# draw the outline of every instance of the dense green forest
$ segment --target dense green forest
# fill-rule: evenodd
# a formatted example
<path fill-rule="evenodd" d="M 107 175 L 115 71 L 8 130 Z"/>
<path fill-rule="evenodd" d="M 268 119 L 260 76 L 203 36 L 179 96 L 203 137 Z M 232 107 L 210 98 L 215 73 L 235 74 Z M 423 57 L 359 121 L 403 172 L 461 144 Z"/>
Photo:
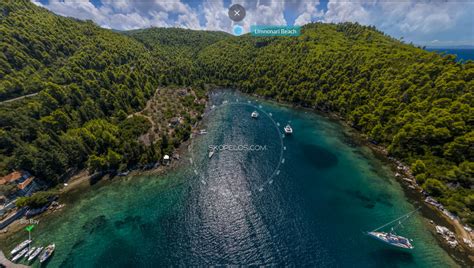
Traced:
<path fill-rule="evenodd" d="M 184 49 L 197 53 L 204 48 L 224 38 L 232 36 L 231 35 L 223 32 L 213 31 L 201 31 L 176 28 L 148 28 L 150 29 L 138 30 L 134 30 L 123 32 L 123 33 L 136 39 L 145 44 L 148 48 L 161 47 L 168 47 L 173 50 Z"/>
<path fill-rule="evenodd" d="M 167 62 L 174 62 L 165 69 L 160 72 L 160 84 L 165 85 L 182 84 L 191 85 L 195 85 L 200 88 L 204 88 L 204 84 L 199 82 L 203 79 L 197 75 L 200 73 L 196 70 L 195 59 L 197 55 L 203 48 L 231 35 L 223 32 L 189 30 L 177 28 L 150 28 L 143 30 L 135 30 L 124 32 L 123 33 L 143 43 L 150 51 L 152 58 L 161 60 Z"/>
<path fill-rule="evenodd" d="M 411 166 L 417 181 L 430 194 L 438 199 L 449 209 L 455 212 L 470 224 L 474 224 L 474 144 L 474 62 L 456 63 L 454 56 L 441 56 L 401 42 L 383 34 L 372 27 L 366 27 L 351 23 L 335 24 L 316 23 L 304 26 L 302 36 L 295 38 L 255 38 L 250 36 L 229 38 L 207 47 L 200 53 L 197 62 L 201 76 L 207 78 L 207 82 L 237 88 L 245 92 L 338 114 L 354 127 L 366 135 L 368 139 L 387 148 L 389 155 L 399 158 Z"/>
<path fill-rule="evenodd" d="M 234 37 L 223 33 L 170 29 L 153 29 L 119 32 L 102 29 L 91 22 L 57 16 L 26 1 L 9 0 L 0 2 L 0 64 L 0 101 L 39 91 L 37 96 L 0 104 L 0 172 L 4 174 L 14 169 L 24 169 L 45 180 L 58 183 L 69 170 L 87 167 L 93 170 L 123 169 L 156 161 L 164 153 L 170 151 L 188 136 L 188 126 L 182 128 L 176 137 L 158 133 L 157 143 L 147 144 L 139 140 L 152 126 L 145 116 L 131 116 L 141 110 L 168 113 L 166 109 L 147 109 L 146 104 L 160 87 L 193 86 L 196 99 L 204 97 L 204 84 L 233 87 L 245 92 L 338 114 L 373 142 L 385 146 L 390 156 L 397 157 L 411 166 L 417 181 L 423 188 L 468 223 L 474 224 L 474 110 L 474 62 L 457 63 L 453 56 L 440 56 L 392 38 L 373 28 L 350 23 L 336 24 L 315 23 L 304 26 L 300 37 L 257 38 L 249 36 Z M 193 107 L 193 114 L 203 108 L 186 96 L 178 107 Z M 167 105 L 165 100 L 178 101 L 166 89 L 164 95 L 153 103 Z M 195 119 L 187 116 L 184 123 L 190 125 Z M 178 115 L 191 112 L 177 110 Z"/>
<path fill-rule="evenodd" d="M 142 43 L 125 35 L 101 28 L 89 21 L 81 21 L 56 15 L 27 1 L 12 1 L 0 2 L 1 69 L 0 74 L 0 99 L 4 100 L 30 93 L 39 92 L 36 96 L 0 104 L 0 176 L 16 169 L 23 169 L 46 181 L 56 184 L 71 172 L 86 167 L 93 171 L 125 169 L 155 162 L 165 153 L 171 153 L 181 140 L 189 137 L 190 125 L 194 119 L 186 114 L 189 108 L 195 113 L 202 108 L 187 98 L 184 106 L 171 106 L 174 113 L 184 116 L 183 127 L 172 136 L 168 136 L 168 131 L 163 129 L 154 136 L 154 143 L 145 145 L 138 138 L 149 131 L 152 123 L 144 116 L 129 116 L 142 110 L 160 86 L 179 86 L 185 84 L 184 74 L 177 72 L 175 62 L 182 60 L 175 55 L 163 52 L 157 44 L 152 51 Z M 180 100 L 172 94 L 160 98 Z M 200 34 L 197 40 L 206 40 L 206 34 Z M 202 91 L 197 95 L 206 95 Z M 158 91 L 164 94 L 168 91 Z"/>

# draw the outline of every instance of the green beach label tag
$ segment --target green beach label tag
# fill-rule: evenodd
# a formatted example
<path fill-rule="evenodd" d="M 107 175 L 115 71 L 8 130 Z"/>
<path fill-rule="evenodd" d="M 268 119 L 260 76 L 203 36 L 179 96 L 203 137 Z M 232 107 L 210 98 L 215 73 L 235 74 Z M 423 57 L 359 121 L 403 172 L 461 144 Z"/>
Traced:
<path fill-rule="evenodd" d="M 25 230 L 29 232 L 33 230 L 32 229 L 36 226 L 34 225 L 30 225 L 26 227 Z"/>
<path fill-rule="evenodd" d="M 264 37 L 273 36 L 300 36 L 301 31 L 301 27 L 299 26 L 267 26 L 257 25 L 253 25 L 251 26 L 251 30 L 250 32 L 252 36 Z"/>

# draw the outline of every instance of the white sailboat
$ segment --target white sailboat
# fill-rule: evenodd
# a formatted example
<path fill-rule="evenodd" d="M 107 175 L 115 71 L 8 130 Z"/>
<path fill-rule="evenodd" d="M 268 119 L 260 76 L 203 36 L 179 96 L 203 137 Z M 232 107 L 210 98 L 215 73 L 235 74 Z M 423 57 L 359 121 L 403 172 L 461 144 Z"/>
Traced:
<path fill-rule="evenodd" d="M 405 237 L 396 234 L 395 229 L 401 226 L 402 222 L 406 220 L 414 213 L 420 209 L 419 208 L 406 214 L 402 216 L 367 233 L 371 237 L 377 240 L 398 248 L 410 250 L 414 248 L 409 239 Z M 384 232 L 378 231 L 394 223 L 397 222 L 399 223 L 390 229 L 390 232 Z"/>

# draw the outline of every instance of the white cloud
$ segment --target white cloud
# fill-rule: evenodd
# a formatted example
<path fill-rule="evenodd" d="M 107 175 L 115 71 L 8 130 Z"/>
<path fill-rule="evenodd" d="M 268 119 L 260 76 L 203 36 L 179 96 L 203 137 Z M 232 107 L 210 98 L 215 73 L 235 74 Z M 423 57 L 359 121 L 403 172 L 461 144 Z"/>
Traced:
<path fill-rule="evenodd" d="M 312 22 L 317 18 L 323 16 L 324 14 L 323 12 L 317 9 L 317 7 L 319 4 L 319 0 L 314 0 L 310 1 L 305 1 L 300 4 L 297 10 L 299 15 L 296 19 L 294 24 L 297 25 L 303 25 Z"/>
<path fill-rule="evenodd" d="M 259 1 L 246 0 L 242 1 L 236 0 L 232 4 L 237 3 L 242 5 L 246 10 L 246 18 L 239 24 L 243 25 L 245 31 L 248 32 L 251 25 L 288 25 L 284 16 L 285 6 L 285 1 Z"/>
<path fill-rule="evenodd" d="M 379 29 L 395 37 L 399 37 L 403 36 L 405 40 L 426 44 L 430 40 L 444 38 L 448 38 L 452 40 L 463 39 L 474 39 L 474 2 L 470 1 L 448 0 L 428 0 L 424 1 L 418 0 L 393 1 L 387 0 L 355 1 L 348 1 L 330 0 L 323 21 L 328 22 L 342 22 L 346 21 L 355 22 L 365 25 L 374 25 Z"/>
<path fill-rule="evenodd" d="M 231 32 L 234 25 L 238 24 L 243 26 L 245 32 L 249 31 L 251 25 L 286 25 L 287 23 L 284 16 L 285 6 L 285 1 L 270 1 L 238 0 L 233 0 L 229 5 L 240 4 L 246 9 L 246 15 L 243 21 L 237 23 L 232 21 L 228 16 L 228 7 L 224 6 L 224 0 L 205 0 L 203 4 L 203 15 L 206 21 L 205 29 L 214 30 L 219 30 Z"/>
<path fill-rule="evenodd" d="M 295 19 L 294 24 L 301 25 L 314 21 L 333 22 L 357 22 L 364 25 L 374 25 L 379 29 L 397 38 L 403 36 L 405 40 L 412 41 L 416 43 L 428 43 L 432 40 L 437 39 L 441 42 L 461 40 L 474 40 L 474 1 L 448 0 L 329 0 L 327 7 L 322 7 L 319 0 L 231 0 L 230 5 L 238 3 L 245 7 L 247 12 L 246 18 L 238 24 L 242 25 L 245 31 L 249 31 L 251 25 L 287 25 L 285 15 L 291 14 Z M 95 6 L 88 0 L 49 0 L 46 4 L 42 4 L 37 0 L 31 0 L 36 4 L 44 7 L 60 15 L 92 20 L 102 27 L 123 30 L 152 27 L 179 27 L 197 29 L 219 30 L 232 32 L 232 28 L 236 23 L 230 20 L 227 13 L 229 3 L 222 0 L 191 0 L 200 2 L 197 8 L 188 5 L 185 0 L 102 0 L 99 6 Z"/>
<path fill-rule="evenodd" d="M 462 13 L 466 12 L 470 9 L 467 8 L 468 2 L 450 1 L 402 1 L 398 2 L 386 1 L 379 1 L 374 6 L 370 12 L 374 14 L 368 22 L 383 29 L 397 30 L 403 33 L 410 33 L 415 32 L 423 34 L 438 32 L 453 28 L 462 17 Z"/>
<path fill-rule="evenodd" d="M 78 0 L 49 0 L 47 4 L 42 5 L 48 9 L 60 15 L 72 17 L 85 20 L 92 20 L 102 27 L 123 30 L 129 30 L 154 26 L 161 27 L 168 27 L 172 26 L 189 28 L 194 29 L 200 29 L 198 14 L 186 4 L 179 1 L 147 1 L 135 0 L 131 1 L 119 0 L 103 0 L 101 6 L 97 7 L 88 0 L 76 1 Z M 171 21 L 169 16 L 175 16 L 175 20 Z M 41 5 L 37 0 L 35 4 Z"/>
<path fill-rule="evenodd" d="M 227 12 L 227 8 L 225 8 L 223 0 L 217 1 L 219 0 L 205 0 L 203 4 L 203 15 L 206 22 L 206 29 L 211 30 L 221 30 L 225 31 L 230 32 L 232 28 L 232 22 L 229 18 Z"/>
<path fill-rule="evenodd" d="M 38 6 L 43 7 L 43 5 L 38 1 L 40 0 L 31 0 L 32 3 Z"/>
<path fill-rule="evenodd" d="M 91 2 L 87 1 L 80 1 L 66 0 L 62 1 L 56 0 L 50 0 L 47 5 L 43 5 L 54 12 L 64 16 L 68 16 L 77 18 L 85 20 L 89 19 L 91 20 L 102 21 L 106 20 L 106 16 L 99 11 Z"/>
<path fill-rule="evenodd" d="M 341 22 L 357 22 L 361 24 L 370 24 L 371 20 L 371 14 L 364 5 L 366 5 L 362 2 L 338 1 L 330 0 L 327 7 L 327 11 L 324 16 L 324 22 L 332 22 L 336 23 Z"/>

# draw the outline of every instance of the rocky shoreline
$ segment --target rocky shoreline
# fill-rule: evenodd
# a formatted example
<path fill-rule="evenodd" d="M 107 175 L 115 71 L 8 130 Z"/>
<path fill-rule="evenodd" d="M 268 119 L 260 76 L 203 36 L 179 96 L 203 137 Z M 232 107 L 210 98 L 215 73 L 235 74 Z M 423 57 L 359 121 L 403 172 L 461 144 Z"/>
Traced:
<path fill-rule="evenodd" d="M 441 204 L 435 205 L 428 201 L 430 200 L 428 195 L 417 183 L 409 167 L 401 161 L 395 158 L 388 156 L 387 150 L 382 146 L 370 142 L 368 138 L 356 130 L 338 114 L 310 107 L 306 107 L 288 102 L 283 102 L 261 97 L 261 96 L 254 94 L 252 96 L 258 99 L 268 101 L 276 104 L 307 111 L 319 113 L 322 115 L 338 122 L 347 128 L 349 136 L 357 142 L 370 148 L 375 154 L 379 158 L 390 165 L 398 182 L 402 185 L 406 195 L 410 200 L 416 202 L 422 206 L 421 213 L 423 217 L 427 220 L 430 230 L 436 238 L 441 247 L 447 251 L 460 265 L 474 267 L 474 232 L 467 226 L 463 225 L 457 217 L 445 209 Z M 451 235 L 439 234 L 436 230 L 436 226 L 439 226 L 454 230 Z M 452 242 L 454 238 L 457 242 Z"/>

